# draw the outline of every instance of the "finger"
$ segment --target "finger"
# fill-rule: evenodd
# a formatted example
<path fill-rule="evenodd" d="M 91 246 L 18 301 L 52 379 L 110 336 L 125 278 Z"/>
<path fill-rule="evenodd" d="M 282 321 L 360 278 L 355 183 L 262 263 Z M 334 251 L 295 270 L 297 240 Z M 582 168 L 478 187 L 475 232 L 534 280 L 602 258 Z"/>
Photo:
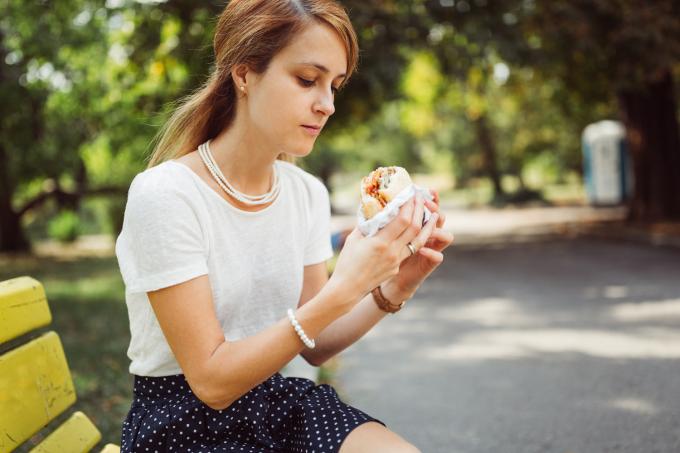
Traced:
<path fill-rule="evenodd" d="M 423 247 L 417 252 L 422 256 L 428 259 L 428 260 L 436 265 L 443 263 L 444 255 L 440 252 L 427 247 Z"/>
<path fill-rule="evenodd" d="M 443 240 L 445 240 L 448 234 L 450 234 L 443 230 L 438 228 L 435 228 L 429 238 L 427 242 Z"/>
<path fill-rule="evenodd" d="M 439 206 L 433 201 L 426 199 L 425 200 L 425 207 L 431 211 L 432 212 L 438 212 L 439 210 Z"/>
<path fill-rule="evenodd" d="M 422 229 L 423 225 L 424 203 L 424 199 L 421 194 L 416 194 L 415 199 L 415 206 L 412 218 L 410 220 L 410 224 L 408 228 L 404 230 L 400 236 L 395 240 L 403 246 L 414 239 Z"/>
<path fill-rule="evenodd" d="M 414 255 L 410 250 L 407 245 L 404 245 L 399 251 L 399 259 L 400 263 Z M 417 255 L 417 247 L 416 249 L 414 244 L 414 247 Z"/>
<path fill-rule="evenodd" d="M 438 204 L 439 196 L 437 191 L 433 189 L 428 189 L 429 192 L 432 196 L 435 203 Z"/>
<path fill-rule="evenodd" d="M 437 205 L 439 205 L 439 192 L 433 189 L 429 189 L 429 192 L 432 194 L 434 203 Z"/>
<path fill-rule="evenodd" d="M 338 250 L 340 250 L 344 249 L 345 245 L 353 243 L 355 241 L 365 237 L 365 235 L 357 228 L 359 227 L 355 227 L 349 234 L 347 234 L 343 241 L 342 238 L 339 244 Z"/>
<path fill-rule="evenodd" d="M 454 239 L 454 235 L 449 232 L 439 229 L 435 229 L 432 234 L 425 243 L 425 247 L 431 248 L 435 250 L 442 251 L 452 243 Z"/>
<path fill-rule="evenodd" d="M 443 226 L 446 217 L 442 211 L 440 210 L 439 206 L 435 205 L 433 202 L 426 200 L 425 205 L 431 213 L 432 213 L 436 212 L 440 214 L 437 227 L 439 227 Z"/>
<path fill-rule="evenodd" d="M 410 225 L 415 207 L 415 197 L 413 197 L 402 205 L 397 216 L 387 225 L 378 232 L 378 235 L 382 235 L 390 242 L 396 240 L 404 231 Z"/>
<path fill-rule="evenodd" d="M 440 211 L 439 212 L 440 216 L 437 222 L 437 226 L 438 228 L 442 228 L 444 225 L 446 218 L 446 214 Z"/>
<path fill-rule="evenodd" d="M 416 237 L 409 241 L 418 249 L 424 246 L 429 238 L 432 234 L 435 229 L 437 219 L 439 214 L 434 212 L 428 221 Z"/>
<path fill-rule="evenodd" d="M 408 246 L 408 243 L 411 243 L 417 253 L 418 249 L 422 247 L 425 243 L 429 234 L 432 230 L 436 221 L 437 214 L 435 213 L 416 237 L 402 246 L 400 246 L 399 252 L 400 258 L 400 262 L 408 258 L 412 255 L 411 251 Z"/>
<path fill-rule="evenodd" d="M 364 234 L 360 231 L 358 227 L 355 226 L 353 230 L 349 233 L 345 239 L 345 242 L 355 239 L 359 238 L 364 237 Z"/>

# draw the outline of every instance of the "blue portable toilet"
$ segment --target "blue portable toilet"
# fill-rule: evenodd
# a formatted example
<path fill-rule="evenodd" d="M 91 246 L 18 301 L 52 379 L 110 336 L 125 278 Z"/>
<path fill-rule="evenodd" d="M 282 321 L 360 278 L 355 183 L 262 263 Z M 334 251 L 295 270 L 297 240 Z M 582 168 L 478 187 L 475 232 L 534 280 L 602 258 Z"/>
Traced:
<path fill-rule="evenodd" d="M 630 196 L 632 188 L 632 172 L 625 140 L 625 128 L 619 121 L 603 120 L 589 125 L 583 131 L 582 140 L 584 179 L 587 195 L 590 203 L 594 205 L 613 205 L 622 203 Z"/>

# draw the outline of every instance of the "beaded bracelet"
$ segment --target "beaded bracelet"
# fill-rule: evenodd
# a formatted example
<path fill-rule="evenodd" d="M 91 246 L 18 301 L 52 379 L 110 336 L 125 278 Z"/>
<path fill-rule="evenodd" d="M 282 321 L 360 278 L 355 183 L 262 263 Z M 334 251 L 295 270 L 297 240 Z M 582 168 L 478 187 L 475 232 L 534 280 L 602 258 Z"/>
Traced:
<path fill-rule="evenodd" d="M 312 350 L 315 346 L 315 341 L 308 338 L 304 331 L 295 317 L 293 310 L 289 308 L 287 311 L 287 314 L 290 321 L 296 332 L 305 345 Z"/>

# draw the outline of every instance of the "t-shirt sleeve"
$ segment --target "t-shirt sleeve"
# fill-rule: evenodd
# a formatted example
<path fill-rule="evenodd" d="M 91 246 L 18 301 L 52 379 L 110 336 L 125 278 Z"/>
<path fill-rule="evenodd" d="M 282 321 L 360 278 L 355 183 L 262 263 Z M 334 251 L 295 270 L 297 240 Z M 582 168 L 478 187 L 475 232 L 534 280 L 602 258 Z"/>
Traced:
<path fill-rule="evenodd" d="M 208 273 L 206 246 L 199 218 L 187 195 L 171 184 L 164 183 L 154 175 L 148 175 L 144 180 L 138 175 L 130 186 L 124 215 L 123 228 L 116 242 L 116 253 L 127 292 L 147 292 L 174 285 Z"/>
<path fill-rule="evenodd" d="M 324 184 L 320 181 L 314 178 L 314 182 L 311 192 L 311 204 L 308 240 L 306 244 L 303 263 L 305 266 L 322 262 L 330 259 L 333 255 L 331 240 L 330 222 L 331 218 L 330 199 L 328 191 Z"/>

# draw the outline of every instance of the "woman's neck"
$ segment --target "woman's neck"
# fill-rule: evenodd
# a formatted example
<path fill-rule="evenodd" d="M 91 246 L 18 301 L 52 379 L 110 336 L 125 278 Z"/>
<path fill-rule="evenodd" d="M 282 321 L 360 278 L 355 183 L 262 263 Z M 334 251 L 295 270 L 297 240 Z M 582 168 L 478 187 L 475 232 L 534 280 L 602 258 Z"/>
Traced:
<path fill-rule="evenodd" d="M 231 126 L 223 131 L 210 142 L 210 149 L 214 159 L 225 177 L 234 188 L 248 195 L 255 195 L 266 193 L 270 189 L 273 176 L 273 165 L 279 152 L 272 152 L 271 147 L 253 138 L 260 135 L 239 120 L 237 116 Z"/>

